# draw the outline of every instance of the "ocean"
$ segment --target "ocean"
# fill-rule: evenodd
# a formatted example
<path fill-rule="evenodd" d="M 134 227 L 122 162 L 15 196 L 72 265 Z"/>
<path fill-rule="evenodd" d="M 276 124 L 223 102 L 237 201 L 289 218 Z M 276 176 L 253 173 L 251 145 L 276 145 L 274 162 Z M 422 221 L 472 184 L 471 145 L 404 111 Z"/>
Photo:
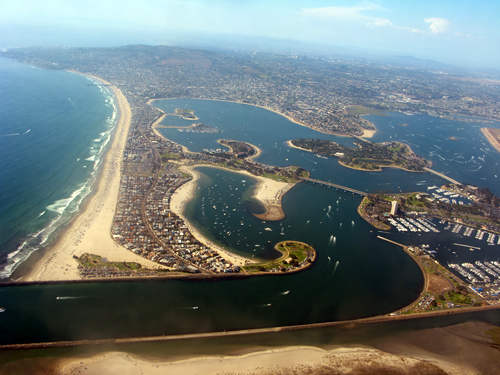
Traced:
<path fill-rule="evenodd" d="M 66 226 L 90 192 L 101 163 L 101 158 L 112 132 L 117 113 L 113 97 L 106 87 L 97 85 L 96 81 L 70 72 L 45 70 L 5 59 L 0 60 L 0 279 L 10 276 L 14 269 L 32 253 L 44 247 Z"/>
<path fill-rule="evenodd" d="M 232 172 L 200 167 L 202 174 L 197 195 L 188 206 L 186 214 L 194 224 L 217 242 L 249 257 L 270 258 L 274 255 L 273 244 L 284 239 L 300 240 L 311 244 L 318 252 L 317 262 L 309 269 L 293 275 L 257 277 L 237 280 L 198 282 L 180 280 L 25 286 L 0 288 L 0 305 L 7 310 L 0 316 L 1 343 L 12 343 L 175 334 L 278 326 L 352 319 L 387 313 L 403 307 L 419 295 L 423 282 L 419 268 L 400 248 L 377 239 L 380 233 L 359 217 L 356 211 L 360 198 L 349 193 L 302 183 L 285 195 L 283 202 L 286 218 L 279 222 L 261 222 L 251 214 L 255 207 L 248 197 L 254 186 L 251 178 Z M 2 85 L 1 112 L 2 193 L 1 198 L 3 273 L 8 275 L 13 265 L 50 240 L 72 217 L 89 191 L 98 169 L 102 151 L 109 138 L 116 113 L 111 94 L 87 78 L 67 72 L 41 70 L 6 60 L 0 60 Z M 195 151 L 221 147 L 215 140 L 222 138 L 245 140 L 264 150 L 258 161 L 270 165 L 299 165 L 309 170 L 313 177 L 366 191 L 396 191 L 423 190 L 447 182 L 430 173 L 413 173 L 390 168 L 380 172 L 360 172 L 340 166 L 334 158 L 323 159 L 286 146 L 286 140 L 304 137 L 329 139 L 348 145 L 354 143 L 351 138 L 323 134 L 293 123 L 282 116 L 258 107 L 226 102 L 179 99 L 154 102 L 167 113 L 176 108 L 193 108 L 200 122 L 218 127 L 223 133 L 188 133 L 170 129 L 159 129 L 165 136 Z M 414 116 L 392 113 L 385 117 L 367 116 L 380 129 L 373 141 L 398 140 L 407 141 L 415 151 L 435 163 L 435 169 L 461 181 L 472 183 L 482 181 L 496 193 L 500 192 L 496 179 L 500 155 L 491 150 L 479 130 L 481 124 L 465 124 L 419 115 Z M 447 230 L 435 238 L 393 232 L 381 234 L 404 243 L 411 241 L 453 243 L 456 235 Z M 499 312 L 472 315 L 477 319 L 500 321 Z M 189 126 L 190 121 L 168 116 L 164 123 Z M 455 317 L 433 320 L 444 324 L 461 320 Z M 485 251 L 499 252 L 500 246 L 489 246 Z M 226 215 L 210 208 L 223 205 Z M 449 133 L 459 140 L 451 141 Z"/>

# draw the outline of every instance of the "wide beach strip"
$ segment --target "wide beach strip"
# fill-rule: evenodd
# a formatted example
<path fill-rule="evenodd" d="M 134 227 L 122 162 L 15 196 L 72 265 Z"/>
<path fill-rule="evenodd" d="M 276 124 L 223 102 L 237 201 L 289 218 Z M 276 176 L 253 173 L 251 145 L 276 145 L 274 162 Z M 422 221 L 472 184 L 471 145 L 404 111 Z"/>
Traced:
<path fill-rule="evenodd" d="M 113 89 L 119 108 L 119 119 L 114 132 L 113 140 L 104 161 L 99 178 L 94 187 L 95 191 L 82 210 L 62 235 L 47 252 L 30 273 L 20 279 L 23 281 L 80 280 L 77 270 L 77 262 L 73 259 L 74 255 L 79 256 L 84 253 L 92 253 L 116 261 L 136 262 L 148 268 L 158 267 L 158 264 L 145 259 L 117 245 L 111 238 L 110 230 L 117 202 L 121 176 L 120 171 L 123 153 L 131 121 L 131 109 L 126 99 L 120 90 L 103 80 L 96 77 L 92 77 Z"/>

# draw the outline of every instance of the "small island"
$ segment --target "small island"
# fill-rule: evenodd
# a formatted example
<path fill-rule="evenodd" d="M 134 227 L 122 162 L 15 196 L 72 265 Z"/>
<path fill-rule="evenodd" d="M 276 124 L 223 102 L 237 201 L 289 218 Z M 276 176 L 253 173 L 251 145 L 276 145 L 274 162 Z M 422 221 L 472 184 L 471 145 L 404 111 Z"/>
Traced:
<path fill-rule="evenodd" d="M 332 141 L 315 139 L 297 139 L 289 142 L 290 146 L 302 149 L 320 155 L 324 155 L 337 157 L 341 165 L 359 170 L 374 171 L 380 171 L 382 167 L 396 167 L 411 171 L 425 172 L 425 168 L 431 168 L 432 162 L 421 157 L 414 153 L 407 144 L 396 142 L 373 143 L 365 140 L 354 143 L 358 148 L 351 148 L 340 145 Z"/>
<path fill-rule="evenodd" d="M 184 118 L 185 119 L 192 120 L 196 120 L 199 118 L 194 115 L 194 110 L 188 109 L 175 108 L 175 115 L 177 115 Z"/>
<path fill-rule="evenodd" d="M 243 142 L 234 140 L 229 140 L 221 139 L 217 141 L 217 142 L 225 146 L 229 147 L 233 155 L 238 158 L 256 157 L 260 154 L 260 150 L 256 147 L 248 143 Z"/>
<path fill-rule="evenodd" d="M 287 273 L 296 272 L 308 267 L 316 260 L 316 252 L 314 248 L 309 245 L 302 242 L 294 241 L 281 241 L 273 247 L 283 255 L 277 259 L 260 263 L 254 263 L 243 267 L 244 271 L 251 273 Z"/>
<path fill-rule="evenodd" d="M 221 130 L 215 127 L 210 126 L 202 123 L 197 123 L 195 124 L 194 124 L 189 127 L 178 127 L 177 129 L 181 132 L 204 133 L 217 133 L 221 132 Z"/>

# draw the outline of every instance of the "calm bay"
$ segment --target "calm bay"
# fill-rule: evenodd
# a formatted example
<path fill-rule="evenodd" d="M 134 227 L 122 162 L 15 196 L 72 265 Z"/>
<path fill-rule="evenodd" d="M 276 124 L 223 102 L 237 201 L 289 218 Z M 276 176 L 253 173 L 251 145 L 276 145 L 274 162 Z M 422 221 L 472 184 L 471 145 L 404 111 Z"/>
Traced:
<path fill-rule="evenodd" d="M 173 281 L 126 282 L 10 287 L 0 289 L 0 300 L 6 311 L 0 318 L 1 344 L 11 343 L 141 336 L 229 330 L 345 320 L 387 313 L 405 306 L 419 294 L 423 281 L 419 268 L 400 248 L 377 239 L 378 232 L 357 215 L 356 208 L 361 199 L 351 194 L 315 185 L 299 184 L 284 196 L 283 203 L 286 218 L 280 222 L 261 222 L 250 213 L 256 209 L 248 197 L 254 183 L 248 177 L 232 172 L 200 167 L 203 174 L 197 195 L 186 209 L 190 221 L 222 244 L 250 257 L 269 258 L 273 256 L 272 246 L 278 241 L 292 239 L 310 243 L 318 252 L 318 260 L 311 269 L 292 275 L 203 282 Z M 171 129 L 160 129 L 166 137 L 195 151 L 221 147 L 215 141 L 220 138 L 237 139 L 254 144 L 264 151 L 257 161 L 271 165 L 299 165 L 311 172 L 312 177 L 367 191 L 397 191 L 424 190 L 431 185 L 443 185 L 445 181 L 428 173 L 412 173 L 396 169 L 387 169 L 382 172 L 360 172 L 340 166 L 335 159 L 323 159 L 286 146 L 286 140 L 297 138 L 316 138 L 329 139 L 348 145 L 353 143 L 353 139 L 319 133 L 291 122 L 282 116 L 264 109 L 241 104 L 187 99 L 154 102 L 167 113 L 176 108 L 193 108 L 200 122 L 220 128 L 222 133 L 211 134 L 187 133 Z M 435 169 L 461 181 L 477 184 L 481 181 L 497 194 L 498 154 L 489 148 L 477 125 L 457 123 L 425 116 L 409 116 L 391 113 L 388 117 L 368 117 L 379 129 L 372 141 L 400 140 L 408 142 L 415 151 L 435 162 Z M 433 240 L 412 235 L 391 234 L 401 242 Z M 192 122 L 168 115 L 164 124 L 187 126 Z M 454 241 L 453 234 L 446 232 L 434 240 L 444 244 Z M 500 319 L 499 313 L 475 314 L 474 319 Z M 460 320 L 441 318 L 440 324 Z M 449 140 L 450 133 L 459 141 Z M 221 215 L 222 206 L 227 212 Z"/>

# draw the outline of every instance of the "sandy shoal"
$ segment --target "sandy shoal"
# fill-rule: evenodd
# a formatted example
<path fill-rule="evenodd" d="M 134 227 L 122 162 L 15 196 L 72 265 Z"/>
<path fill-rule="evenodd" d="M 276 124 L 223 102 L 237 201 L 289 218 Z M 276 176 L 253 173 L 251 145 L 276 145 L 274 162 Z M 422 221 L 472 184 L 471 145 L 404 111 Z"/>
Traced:
<path fill-rule="evenodd" d="M 114 92 L 119 109 L 119 119 L 115 129 L 112 142 L 101 167 L 99 180 L 93 186 L 94 191 L 85 206 L 57 241 L 52 246 L 29 274 L 20 279 L 24 281 L 78 280 L 77 263 L 73 258 L 74 255 L 79 256 L 86 252 L 106 257 L 109 261 L 120 261 L 137 262 L 146 267 L 157 267 L 158 265 L 139 256 L 118 245 L 112 240 L 110 232 L 118 197 L 120 182 L 120 172 L 123 153 L 132 117 L 130 106 L 120 90 L 113 86 L 109 86 Z M 107 85 L 111 84 L 96 77 L 92 77 Z"/>
<path fill-rule="evenodd" d="M 215 244 L 203 235 L 198 229 L 191 225 L 183 214 L 185 206 L 192 198 L 195 193 L 197 181 L 200 177 L 200 173 L 195 170 L 196 166 L 183 166 L 179 168 L 186 173 L 191 174 L 194 178 L 176 190 L 171 197 L 170 206 L 171 211 L 180 216 L 185 222 L 189 230 L 198 240 L 214 250 L 218 251 L 223 256 L 237 265 L 242 265 L 248 262 L 253 262 L 250 259 L 231 253 L 225 249 Z M 244 171 L 230 171 L 245 175 L 257 179 L 258 183 L 256 188 L 252 197 L 260 201 L 265 206 L 269 204 L 275 204 L 276 198 L 291 188 L 293 184 L 285 183 L 254 175 Z M 198 165 L 203 167 L 220 168 L 214 166 L 206 165 Z"/>

